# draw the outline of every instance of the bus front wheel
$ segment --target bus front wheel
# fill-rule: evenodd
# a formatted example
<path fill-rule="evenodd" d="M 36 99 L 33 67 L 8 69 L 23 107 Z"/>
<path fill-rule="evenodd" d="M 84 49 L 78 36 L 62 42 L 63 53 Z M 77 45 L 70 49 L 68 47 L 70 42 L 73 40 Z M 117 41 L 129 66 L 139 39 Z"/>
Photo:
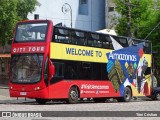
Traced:
<path fill-rule="evenodd" d="M 36 102 L 39 104 L 44 104 L 48 101 L 46 99 L 36 98 Z"/>
<path fill-rule="evenodd" d="M 78 88 L 74 86 L 75 87 L 71 87 L 69 91 L 67 102 L 71 104 L 74 104 L 78 102 L 79 94 Z"/>
<path fill-rule="evenodd" d="M 124 94 L 124 96 L 116 99 L 118 100 L 116 101 L 121 102 L 129 102 L 131 100 L 132 96 L 131 89 L 129 87 L 125 87 Z"/>

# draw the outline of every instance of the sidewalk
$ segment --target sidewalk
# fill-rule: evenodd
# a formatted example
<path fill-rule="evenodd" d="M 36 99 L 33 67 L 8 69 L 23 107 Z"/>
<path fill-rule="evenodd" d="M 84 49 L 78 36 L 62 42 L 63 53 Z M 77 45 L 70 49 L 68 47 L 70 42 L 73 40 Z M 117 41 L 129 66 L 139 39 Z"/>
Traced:
<path fill-rule="evenodd" d="M 16 97 L 10 97 L 8 86 L 5 86 L 0 84 L 0 104 L 13 104 L 28 103 L 28 102 L 31 103 L 36 101 L 33 99 L 31 99 L 27 98 L 28 99 L 22 98 L 18 98 L 18 101 Z"/>
<path fill-rule="evenodd" d="M 0 84 L 0 89 L 9 89 L 9 88 L 8 84 Z"/>

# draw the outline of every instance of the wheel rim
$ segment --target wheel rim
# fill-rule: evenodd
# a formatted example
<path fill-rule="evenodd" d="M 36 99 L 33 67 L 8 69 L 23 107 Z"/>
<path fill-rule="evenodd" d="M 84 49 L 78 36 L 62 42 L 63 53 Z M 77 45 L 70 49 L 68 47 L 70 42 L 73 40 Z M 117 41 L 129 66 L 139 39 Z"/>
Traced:
<path fill-rule="evenodd" d="M 73 90 L 70 92 L 70 96 L 72 100 L 77 100 L 78 99 L 78 95 L 77 91 Z"/>
<path fill-rule="evenodd" d="M 156 96 L 157 99 L 160 100 L 160 93 L 157 93 Z"/>
<path fill-rule="evenodd" d="M 130 99 L 130 92 L 127 90 L 125 93 L 125 99 L 128 100 Z"/>

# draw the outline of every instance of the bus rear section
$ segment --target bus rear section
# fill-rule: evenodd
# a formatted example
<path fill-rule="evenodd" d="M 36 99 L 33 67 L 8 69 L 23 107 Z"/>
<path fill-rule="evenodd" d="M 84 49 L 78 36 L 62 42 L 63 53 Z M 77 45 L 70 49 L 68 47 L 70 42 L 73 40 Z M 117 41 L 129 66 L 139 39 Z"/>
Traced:
<path fill-rule="evenodd" d="M 151 53 L 150 49 L 151 47 L 150 42 L 147 42 L 149 46 L 142 44 L 143 40 L 132 40 L 136 43 L 129 46 L 127 37 L 112 36 L 110 35 L 86 31 L 63 27 L 54 27 L 51 21 L 45 20 L 30 20 L 28 21 L 24 21 L 17 24 L 14 40 L 12 44 L 12 48 L 10 70 L 10 76 L 9 89 L 11 97 L 22 97 L 35 99 L 40 104 L 44 104 L 48 101 L 53 100 L 64 100 L 70 103 L 75 103 L 85 98 L 92 98 L 96 102 L 103 102 L 110 98 L 114 98 L 118 100 L 127 102 L 131 100 L 132 96 L 149 96 L 152 88 L 150 76 L 151 74 Z"/>
<path fill-rule="evenodd" d="M 136 45 L 123 48 L 116 50 L 98 49 L 101 54 L 101 57 L 97 57 L 96 54 L 97 48 L 92 47 L 72 45 L 71 44 L 52 42 L 51 47 L 50 56 L 52 61 L 55 66 L 55 75 L 50 81 L 50 89 L 54 89 L 53 91 L 57 90 L 58 96 L 66 92 L 66 97 L 73 98 L 73 101 L 70 100 L 71 103 L 76 103 L 78 100 L 78 98 L 93 98 L 94 101 L 99 102 L 103 102 L 110 98 L 114 98 L 121 102 L 123 101 L 127 102 L 131 100 L 132 96 L 150 96 L 152 88 L 151 71 L 151 54 L 145 54 L 143 50 L 145 49 L 144 42 Z M 55 89 L 56 85 L 60 87 L 60 89 L 56 88 Z M 89 54 L 92 50 L 93 54 Z"/>

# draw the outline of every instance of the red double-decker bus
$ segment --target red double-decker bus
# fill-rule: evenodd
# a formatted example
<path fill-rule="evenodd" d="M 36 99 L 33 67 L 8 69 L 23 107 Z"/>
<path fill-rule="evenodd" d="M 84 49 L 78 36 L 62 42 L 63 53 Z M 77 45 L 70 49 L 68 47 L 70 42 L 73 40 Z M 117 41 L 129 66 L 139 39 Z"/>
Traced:
<path fill-rule="evenodd" d="M 75 103 L 84 98 L 93 98 L 94 101 L 98 102 L 102 101 L 103 102 L 108 98 L 115 98 L 119 101 L 125 101 L 127 102 L 131 100 L 132 96 L 150 96 L 152 90 L 151 69 L 152 54 L 151 53 L 151 43 L 147 41 L 131 38 L 93 32 L 57 26 L 53 25 L 52 21 L 48 20 L 30 20 L 19 22 L 16 27 L 15 34 L 12 45 L 10 69 L 10 74 L 9 89 L 11 97 L 22 97 L 34 99 L 40 104 L 46 103 L 47 101 L 60 99 L 61 100 L 65 100 L 69 103 Z"/>

